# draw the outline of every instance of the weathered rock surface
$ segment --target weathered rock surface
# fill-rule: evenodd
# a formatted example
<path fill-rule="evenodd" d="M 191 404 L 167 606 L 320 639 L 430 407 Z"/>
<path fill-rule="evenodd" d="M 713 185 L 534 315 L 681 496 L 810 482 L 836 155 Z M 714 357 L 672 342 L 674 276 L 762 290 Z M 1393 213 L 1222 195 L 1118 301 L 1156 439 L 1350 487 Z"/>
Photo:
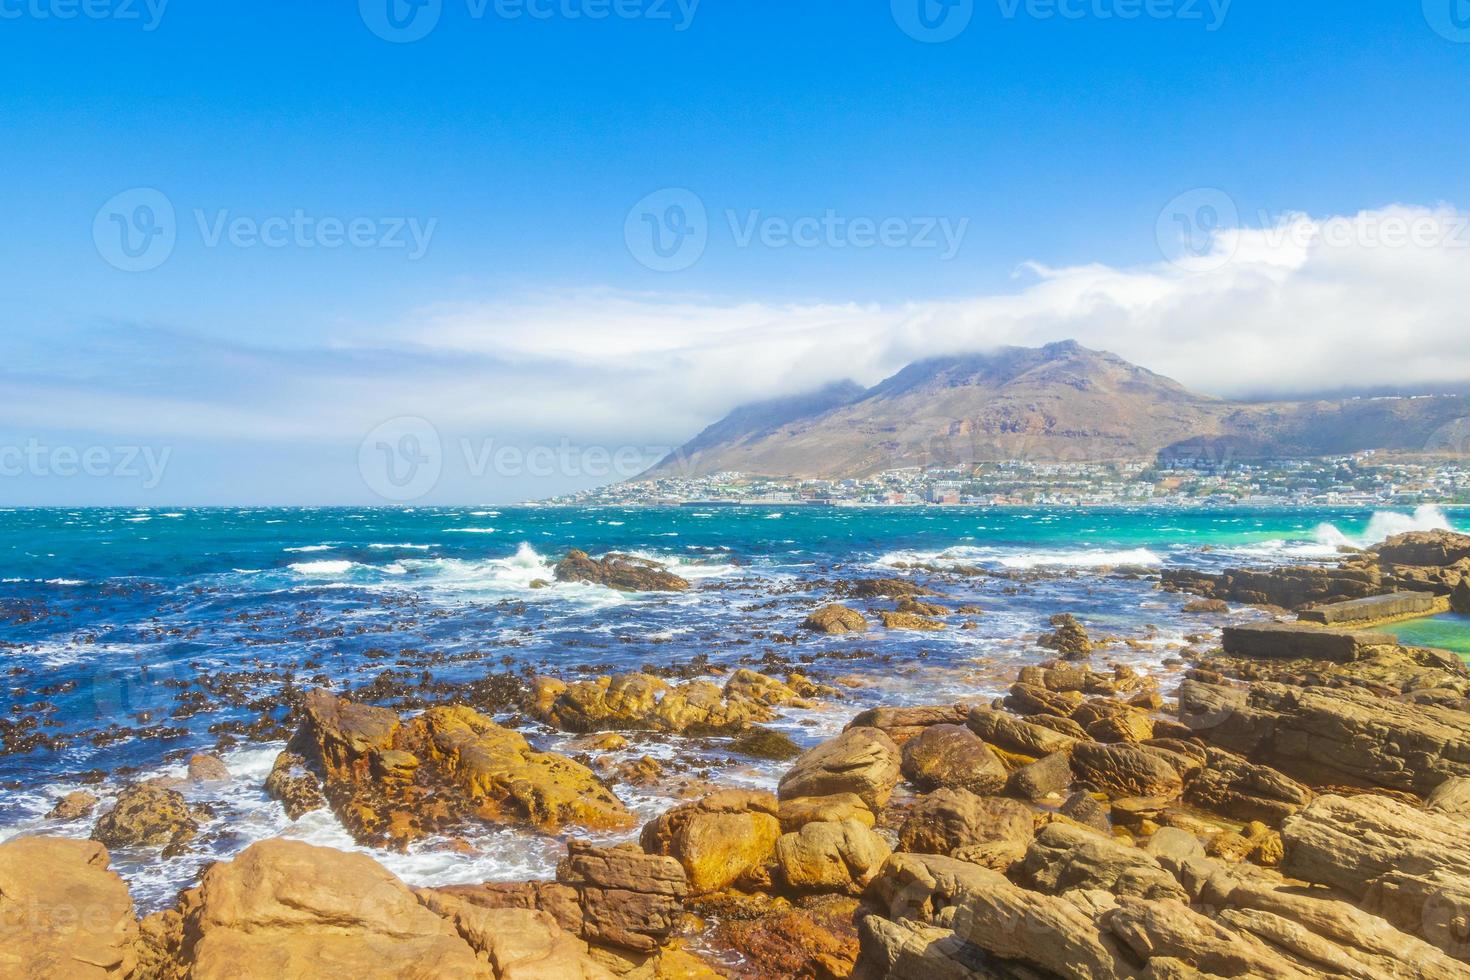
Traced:
<path fill-rule="evenodd" d="M 901 771 L 904 777 L 918 789 L 925 792 L 947 787 L 962 788 L 981 795 L 997 793 L 1007 785 L 1008 773 L 1001 761 L 978 736 L 962 725 L 935 725 L 927 728 L 917 737 L 905 743 L 902 749 Z"/>
<path fill-rule="evenodd" d="M 142 783 L 124 789 L 111 810 L 101 816 L 93 829 L 92 838 L 113 849 L 152 846 L 181 847 L 194 838 L 198 831 L 198 823 L 187 802 L 177 791 L 152 783 Z"/>
<path fill-rule="evenodd" d="M 972 707 L 968 704 L 910 707 L 880 707 L 864 710 L 845 727 L 850 728 L 875 728 L 881 730 L 900 746 L 920 734 L 927 727 L 944 724 L 965 724 Z"/>
<path fill-rule="evenodd" d="M 967 726 L 986 743 L 1014 754 L 1036 759 L 1059 752 L 1068 752 L 1077 743 L 1077 739 L 1043 726 L 1019 719 L 1005 713 L 984 707 L 976 707 L 968 714 Z"/>
<path fill-rule="evenodd" d="M 1140 746 L 1123 744 L 1080 743 L 1071 750 L 1070 759 L 1074 776 L 1080 782 L 1084 782 L 1111 796 L 1176 798 L 1183 792 L 1183 780 L 1177 767 L 1159 751 Z"/>
<path fill-rule="evenodd" d="M 802 627 L 808 630 L 829 635 L 866 632 L 869 627 L 868 621 L 860 612 L 839 604 L 830 604 L 820 608 L 805 618 Z"/>
<path fill-rule="evenodd" d="M 601 731 L 657 731 L 693 735 L 732 735 L 775 718 L 774 705 L 803 705 L 807 703 L 791 686 L 752 671 L 740 670 L 722 688 L 708 681 L 692 681 L 675 686 L 651 675 L 638 673 L 614 675 L 569 684 L 550 678 L 537 678 L 533 713 L 544 722 L 567 731 L 586 733 Z"/>
<path fill-rule="evenodd" d="M 855 820 L 868 827 L 874 826 L 876 821 L 875 815 L 858 796 L 850 792 L 821 797 L 806 797 L 783 800 L 779 802 L 778 817 L 783 832 L 793 832 L 811 822 L 841 822 L 847 820 Z"/>
<path fill-rule="evenodd" d="M 1374 648 L 1397 646 L 1397 640 L 1389 633 L 1357 632 L 1279 623 L 1227 626 L 1223 631 L 1223 647 L 1226 655 L 1258 659 L 1308 659 L 1350 663 L 1369 655 Z"/>
<path fill-rule="evenodd" d="M 1051 618 L 1053 631 L 1039 638 L 1038 643 L 1042 646 L 1057 651 L 1063 660 L 1083 660 L 1090 656 L 1093 650 L 1093 644 L 1084 627 L 1070 614 L 1060 614 Z"/>
<path fill-rule="evenodd" d="M 103 845 L 91 841 L 38 837 L 17 837 L 0 845 L 0 976 L 18 978 L 53 978 L 69 980 L 126 980 L 138 962 L 134 947 L 139 931 L 126 885 L 109 867 L 109 856 Z"/>
<path fill-rule="evenodd" d="M 532 936 L 555 943 L 550 920 L 492 926 L 484 921 L 454 923 L 426 909 L 403 883 L 365 855 L 314 847 L 300 842 L 277 839 L 254 844 L 233 861 L 216 864 L 206 873 L 197 892 L 186 893 L 183 905 L 181 961 L 188 963 L 190 980 L 347 976 L 355 978 L 448 977 L 496 978 L 498 972 L 479 957 L 466 936 L 476 935 L 502 972 L 512 964 L 532 959 Z"/>
<path fill-rule="evenodd" d="M 293 821 L 308 813 L 328 806 L 316 776 L 310 771 L 304 758 L 294 752 L 286 751 L 278 755 L 264 785 L 268 796 L 282 803 L 289 818 Z"/>
<path fill-rule="evenodd" d="M 1451 777 L 1470 776 L 1470 713 L 1434 705 L 1412 704 L 1353 688 L 1304 688 L 1268 683 L 1255 684 L 1245 691 L 1187 680 L 1180 688 L 1181 720 L 1209 741 L 1306 782 L 1321 785 L 1375 786 L 1426 794 Z"/>
<path fill-rule="evenodd" d="M 725 789 L 694 803 L 676 807 L 644 826 L 640 841 L 646 853 L 674 857 L 686 872 L 691 893 L 699 896 L 737 885 L 756 887 L 768 885 L 777 842 L 781 836 L 777 800 L 769 794 Z"/>
<path fill-rule="evenodd" d="M 1034 837 L 1035 821 L 1029 808 L 1015 801 L 1002 798 L 982 797 L 961 789 L 943 789 L 922 797 L 911 810 L 900 831 L 900 849 L 907 852 L 958 856 L 963 851 L 965 860 L 1003 871 L 1022 858 Z"/>
<path fill-rule="evenodd" d="M 1076 889 L 1105 891 L 1118 896 L 1133 896 L 1150 899 L 1173 899 L 1187 903 L 1189 896 L 1173 876 L 1144 850 L 1093 831 L 1054 822 L 1042 829 L 1026 853 L 1018 875 L 1032 888 L 1052 894 L 1058 894 Z"/>
<path fill-rule="evenodd" d="M 876 874 L 891 852 L 891 848 L 881 837 L 860 821 L 851 819 L 840 822 L 815 822 L 806 824 L 799 831 L 783 835 L 777 843 L 775 855 L 781 883 L 794 892 L 829 892 L 859 895 Z"/>
<path fill-rule="evenodd" d="M 69 821 L 83 818 L 90 815 L 100 800 L 93 794 L 85 791 L 73 791 L 62 797 L 46 815 L 46 819 Z"/>
<path fill-rule="evenodd" d="M 644 592 L 651 591 L 678 592 L 687 590 L 691 585 L 688 581 L 668 571 L 666 567 L 656 562 L 622 554 L 610 554 L 601 559 L 593 559 L 583 551 L 573 549 L 555 567 L 555 577 L 558 581 L 590 583 L 625 592 Z"/>
<path fill-rule="evenodd" d="M 324 777 L 325 796 L 348 830 L 362 843 L 390 843 L 401 846 L 424 835 L 447 830 L 466 820 L 524 824 L 551 832 L 575 825 L 595 829 L 619 829 L 633 826 L 633 816 L 590 770 L 564 756 L 533 751 L 521 734 L 502 727 L 469 707 L 438 707 L 403 722 L 390 710 L 356 704 L 317 690 L 306 696 L 303 723 L 291 747 Z"/>
<path fill-rule="evenodd" d="M 1355 624 L 1372 624 L 1432 614 L 1437 609 L 1444 609 L 1430 592 L 1400 591 L 1303 609 L 1298 616 L 1301 621 L 1326 626 L 1349 626 Z"/>
<path fill-rule="evenodd" d="M 895 630 L 926 631 L 940 631 L 946 628 L 946 624 L 940 620 L 910 612 L 890 611 L 880 611 L 878 615 L 886 629 Z"/>
<path fill-rule="evenodd" d="M 840 735 L 817 746 L 801 756 L 780 781 L 778 794 L 782 800 L 850 793 L 859 797 L 871 810 L 878 811 L 888 802 L 900 775 L 900 754 L 897 746 L 880 730 L 872 728 L 849 728 Z"/>

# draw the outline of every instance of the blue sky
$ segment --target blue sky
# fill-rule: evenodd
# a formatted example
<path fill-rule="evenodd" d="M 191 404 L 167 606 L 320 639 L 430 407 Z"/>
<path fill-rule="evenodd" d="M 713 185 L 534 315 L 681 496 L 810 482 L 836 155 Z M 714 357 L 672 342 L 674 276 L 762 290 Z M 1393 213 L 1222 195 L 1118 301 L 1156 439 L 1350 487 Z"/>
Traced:
<path fill-rule="evenodd" d="M 1468 202 L 1470 37 L 1451 0 L 1351 4 L 1298 0 L 958 0 L 955 38 L 928 44 L 906 33 L 921 3 L 937 19 L 938 0 L 874 3 L 738 0 L 441 0 L 425 37 L 399 44 L 380 37 L 389 0 L 344 3 L 123 0 L 60 0 L 0 0 L 0 157 L 7 173 L 3 251 L 0 444 L 173 447 L 168 477 L 158 488 L 26 473 L 0 478 L 0 503 L 362 502 L 374 499 L 353 465 L 363 435 L 396 412 L 431 419 L 447 442 L 648 446 L 678 442 L 740 400 L 796 390 L 842 372 L 869 382 L 917 352 L 1095 331 L 1126 355 L 1218 393 L 1331 386 L 1336 377 L 1273 371 L 1255 379 L 1210 372 L 1189 336 L 1161 345 L 1156 321 L 1268 283 L 1274 299 L 1242 307 L 1241 316 L 1310 302 L 1360 311 L 1363 298 L 1321 285 L 1360 282 L 1369 259 L 1387 300 L 1453 295 L 1460 254 L 1407 257 L 1367 248 L 1326 267 L 1303 260 L 1284 287 L 1237 254 L 1230 281 L 1191 287 L 1142 327 L 1075 310 L 1079 270 L 1110 269 L 1106 292 L 1163 273 L 1159 227 L 1171 201 L 1226 200 L 1245 229 L 1301 212 L 1319 219 L 1415 207 L 1452 220 Z M 657 272 L 629 239 L 640 199 L 666 219 L 670 188 L 689 193 L 704 211 L 704 250 Z M 108 211 L 134 222 L 143 188 L 172 208 L 172 248 L 155 268 L 118 269 Z M 579 484 L 579 477 L 474 476 L 449 467 L 428 501 L 499 502 Z M 1424 356 L 1424 344 L 1345 383 L 1448 382 L 1465 366 Z M 857 321 L 882 343 L 850 356 L 823 356 Z M 1024 296 L 1032 333 L 985 318 Z M 359 227 L 361 244 L 330 248 L 322 223 Z M 863 247 L 854 222 L 890 226 L 893 244 Z M 786 224 L 827 218 L 810 245 L 792 245 Z M 1428 307 L 1406 328 L 1434 338 L 1444 316 Z"/>

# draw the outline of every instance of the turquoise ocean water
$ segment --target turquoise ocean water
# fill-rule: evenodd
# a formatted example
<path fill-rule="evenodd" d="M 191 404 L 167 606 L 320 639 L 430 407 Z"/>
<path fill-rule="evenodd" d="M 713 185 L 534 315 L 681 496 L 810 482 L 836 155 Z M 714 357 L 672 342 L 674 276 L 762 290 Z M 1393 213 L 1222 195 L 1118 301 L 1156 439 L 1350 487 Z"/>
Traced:
<path fill-rule="evenodd" d="M 237 777 L 227 788 L 185 789 L 214 810 L 195 854 L 164 862 L 154 853 L 114 855 L 142 906 L 163 904 L 208 861 L 281 832 L 345 848 L 351 843 L 330 814 L 317 813 L 291 825 L 259 785 L 284 738 L 290 692 L 322 685 L 411 711 L 411 688 L 494 707 L 487 678 L 507 672 L 549 672 L 567 676 L 645 668 L 800 670 L 853 684 L 844 702 L 786 715 L 778 724 L 801 744 L 815 744 L 868 704 L 949 702 L 994 695 L 1019 665 L 1043 658 L 1033 639 L 1053 612 L 1073 612 L 1096 634 L 1119 638 L 1109 654 L 1154 670 L 1196 635 L 1230 618 L 1181 616 L 1182 597 L 1158 593 L 1153 576 L 1159 569 L 1330 560 L 1342 545 L 1364 544 L 1412 527 L 1470 524 L 1462 514 L 1316 510 L 1160 511 L 796 508 L 762 509 L 93 510 L 0 511 L 0 735 L 0 837 L 37 830 L 85 835 L 87 823 L 56 827 L 41 818 L 58 794 L 84 786 L 105 798 L 128 780 L 179 773 L 190 751 L 219 750 Z M 947 602 L 979 604 L 985 613 L 936 634 L 881 632 L 845 638 L 798 637 L 800 621 L 843 579 L 904 573 L 914 564 L 982 567 L 997 575 L 942 577 Z M 415 884 L 526 878 L 549 873 L 561 843 L 489 827 L 469 857 L 429 845 L 380 859 Z M 696 586 L 684 595 L 625 596 L 582 584 L 532 589 L 572 546 L 594 553 L 628 551 L 666 562 Z M 629 758 L 647 754 L 736 785 L 771 786 L 780 767 L 737 756 L 718 740 L 634 739 Z M 670 805 L 667 795 L 618 787 L 628 804 L 648 816 Z M 567 738 L 507 714 L 538 746 L 574 750 Z"/>

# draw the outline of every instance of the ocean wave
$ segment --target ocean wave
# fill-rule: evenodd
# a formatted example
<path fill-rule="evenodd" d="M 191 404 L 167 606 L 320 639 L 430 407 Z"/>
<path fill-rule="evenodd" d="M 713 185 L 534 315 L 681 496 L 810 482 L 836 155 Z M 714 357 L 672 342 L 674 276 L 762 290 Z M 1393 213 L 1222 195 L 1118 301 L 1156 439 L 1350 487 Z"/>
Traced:
<path fill-rule="evenodd" d="M 320 561 L 295 563 L 288 565 L 289 569 L 301 575 L 314 576 L 330 576 L 346 574 L 355 568 L 363 567 L 354 562 L 346 560 L 324 560 Z"/>
<path fill-rule="evenodd" d="M 318 545 L 291 547 L 284 548 L 283 551 L 289 553 L 313 553 L 333 550 L 335 546 L 327 544 L 318 544 Z"/>
<path fill-rule="evenodd" d="M 1315 541 L 1319 544 L 1336 548 L 1340 546 L 1363 548 L 1372 547 L 1393 536 L 1414 531 L 1455 530 L 1444 511 L 1436 505 L 1421 505 L 1411 515 L 1393 511 L 1380 511 L 1373 513 L 1363 534 L 1355 536 L 1346 534 L 1334 524 L 1326 522 L 1319 525 L 1314 534 Z"/>

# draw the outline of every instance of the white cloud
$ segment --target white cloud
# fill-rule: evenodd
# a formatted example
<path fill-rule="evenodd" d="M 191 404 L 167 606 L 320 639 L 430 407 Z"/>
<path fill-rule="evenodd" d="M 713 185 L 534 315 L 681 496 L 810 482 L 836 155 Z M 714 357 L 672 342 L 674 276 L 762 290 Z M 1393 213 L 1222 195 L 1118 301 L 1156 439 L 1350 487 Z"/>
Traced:
<path fill-rule="evenodd" d="M 1470 307 L 1470 218 L 1455 210 L 1395 207 L 1325 222 L 1292 215 L 1266 228 L 1228 230 L 1215 238 L 1213 250 L 1180 267 L 1163 261 L 1142 268 L 1027 266 L 1018 272 L 1024 283 L 1014 293 L 892 306 L 829 303 L 783 304 L 597 290 L 476 305 L 432 306 L 403 323 L 382 326 L 374 343 L 353 342 L 307 353 L 226 349 L 192 351 L 188 372 L 171 363 L 138 383 L 146 367 L 111 363 L 114 379 L 92 377 L 63 389 L 36 375 L 8 381 L 5 418 L 12 426 L 91 427 L 149 437 L 349 442 L 393 415 L 423 415 L 453 433 L 614 443 L 678 443 L 735 405 L 849 378 L 871 385 L 915 359 L 1009 344 L 1032 346 L 1068 338 L 1113 352 L 1199 390 L 1224 396 L 1343 388 L 1422 385 L 1470 380 L 1470 346 L 1464 338 L 1465 310 Z"/>

